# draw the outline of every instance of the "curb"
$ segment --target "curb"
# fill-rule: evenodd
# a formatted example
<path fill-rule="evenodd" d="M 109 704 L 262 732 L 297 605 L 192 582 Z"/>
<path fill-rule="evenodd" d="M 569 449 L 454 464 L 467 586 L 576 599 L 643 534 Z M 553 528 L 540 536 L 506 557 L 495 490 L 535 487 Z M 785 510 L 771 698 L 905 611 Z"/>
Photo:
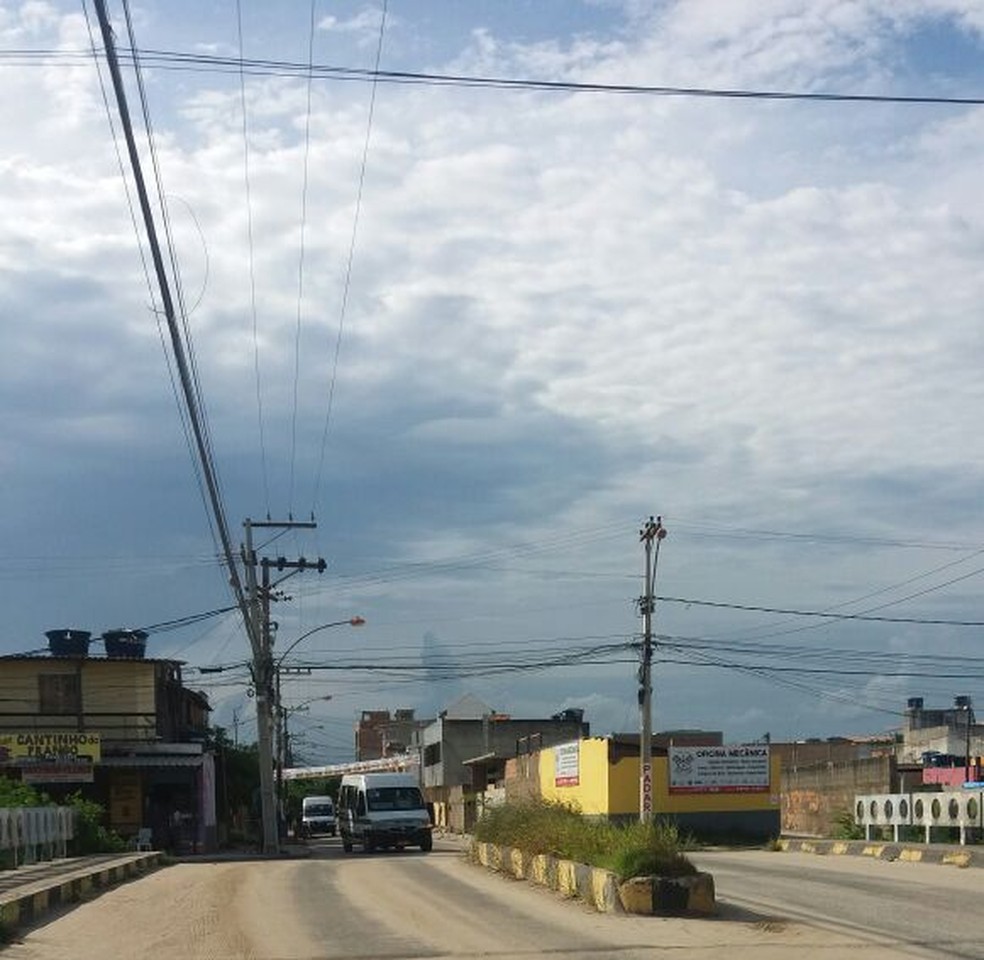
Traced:
<path fill-rule="evenodd" d="M 158 851 L 148 853 L 131 855 L 109 863 L 70 870 L 59 877 L 25 883 L 20 889 L 0 895 L 0 937 L 7 938 L 20 927 L 38 921 L 47 913 L 60 906 L 79 902 L 98 891 L 144 874 L 161 863 L 162 855 Z"/>
<path fill-rule="evenodd" d="M 521 850 L 473 840 L 468 855 L 471 860 L 492 871 L 547 887 L 570 899 L 580 899 L 600 912 L 669 916 L 690 914 L 709 915 L 716 912 L 713 877 L 708 872 L 677 878 L 653 877 L 635 877 L 621 883 L 612 871 L 543 854 L 533 855 Z"/>
<path fill-rule="evenodd" d="M 984 848 L 956 848 L 948 846 L 920 845 L 879 841 L 841 841 L 817 839 L 806 840 L 792 839 L 780 839 L 777 843 L 778 849 L 784 852 L 808 853 L 823 856 L 862 856 L 880 860 L 947 865 L 961 867 L 984 867 Z"/>

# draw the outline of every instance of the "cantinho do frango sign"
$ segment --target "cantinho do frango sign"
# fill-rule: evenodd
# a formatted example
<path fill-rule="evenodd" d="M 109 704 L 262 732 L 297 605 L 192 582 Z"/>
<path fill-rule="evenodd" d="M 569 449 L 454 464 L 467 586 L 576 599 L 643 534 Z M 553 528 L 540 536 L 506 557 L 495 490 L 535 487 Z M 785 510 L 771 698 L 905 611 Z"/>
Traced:
<path fill-rule="evenodd" d="M 71 732 L 22 732 L 0 734 L 0 764 L 19 769 L 22 781 L 29 783 L 89 783 L 93 781 L 93 767 L 101 759 L 101 741 L 99 733 Z"/>
<path fill-rule="evenodd" d="M 765 793 L 770 791 L 770 758 L 768 745 L 747 744 L 730 746 L 702 747 L 669 747 L 669 793 Z"/>

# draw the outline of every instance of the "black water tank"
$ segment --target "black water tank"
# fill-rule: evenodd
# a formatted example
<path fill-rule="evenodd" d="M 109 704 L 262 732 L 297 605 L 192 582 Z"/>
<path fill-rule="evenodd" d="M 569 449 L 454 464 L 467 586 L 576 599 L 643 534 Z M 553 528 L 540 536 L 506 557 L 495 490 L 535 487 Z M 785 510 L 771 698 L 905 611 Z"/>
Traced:
<path fill-rule="evenodd" d="M 107 631 L 102 634 L 102 638 L 107 656 L 115 659 L 136 659 L 144 657 L 148 635 L 146 631 L 122 628 L 115 630 Z"/>
<path fill-rule="evenodd" d="M 83 657 L 87 656 L 91 636 L 91 632 L 73 629 L 56 629 L 47 631 L 45 635 L 49 642 L 49 650 L 52 656 L 61 657 Z"/>

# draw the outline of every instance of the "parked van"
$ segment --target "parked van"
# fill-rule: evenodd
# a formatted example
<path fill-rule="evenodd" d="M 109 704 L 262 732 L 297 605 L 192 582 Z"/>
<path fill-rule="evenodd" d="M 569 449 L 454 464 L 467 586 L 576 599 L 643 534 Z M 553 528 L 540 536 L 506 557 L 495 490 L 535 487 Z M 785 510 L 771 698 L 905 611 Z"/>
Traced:
<path fill-rule="evenodd" d="M 344 850 L 350 853 L 357 842 L 367 853 L 381 848 L 402 849 L 407 846 L 419 846 L 422 851 L 431 851 L 433 842 L 431 820 L 415 775 L 402 773 L 371 773 L 343 776 L 338 798 L 338 824 Z"/>
<path fill-rule="evenodd" d="M 336 819 L 334 801 L 330 796 L 309 796 L 302 799 L 301 835 L 307 837 L 313 836 L 320 833 L 326 833 L 332 836 L 336 835 Z"/>

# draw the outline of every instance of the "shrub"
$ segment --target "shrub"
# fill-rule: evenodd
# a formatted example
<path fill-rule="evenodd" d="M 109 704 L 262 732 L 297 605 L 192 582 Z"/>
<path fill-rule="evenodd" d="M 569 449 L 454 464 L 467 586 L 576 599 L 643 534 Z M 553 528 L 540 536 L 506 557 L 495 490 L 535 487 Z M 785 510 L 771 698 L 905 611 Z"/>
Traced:
<path fill-rule="evenodd" d="M 15 780 L 0 775 L 0 808 L 15 807 L 28 807 L 41 806 L 50 803 L 47 797 L 41 794 L 28 784 Z"/>
<path fill-rule="evenodd" d="M 844 809 L 837 813 L 834 818 L 834 827 L 833 834 L 836 839 L 849 840 L 857 840 L 865 838 L 865 828 L 861 825 L 856 823 L 852 809 Z"/>
<path fill-rule="evenodd" d="M 123 852 L 126 848 L 126 843 L 116 832 L 109 829 L 104 824 L 105 812 L 103 807 L 97 802 L 85 799 L 79 791 L 67 797 L 66 804 L 76 810 L 75 835 L 74 845 L 77 854 L 113 852 Z"/>
<path fill-rule="evenodd" d="M 488 809 L 476 826 L 475 838 L 482 841 L 517 848 L 531 854 L 547 854 L 612 870 L 621 879 L 641 875 L 683 876 L 695 873 L 696 869 L 682 852 L 683 844 L 675 825 L 659 821 L 648 824 L 634 823 L 620 826 L 606 821 L 585 819 L 574 804 L 534 800 L 507 804 Z"/>

